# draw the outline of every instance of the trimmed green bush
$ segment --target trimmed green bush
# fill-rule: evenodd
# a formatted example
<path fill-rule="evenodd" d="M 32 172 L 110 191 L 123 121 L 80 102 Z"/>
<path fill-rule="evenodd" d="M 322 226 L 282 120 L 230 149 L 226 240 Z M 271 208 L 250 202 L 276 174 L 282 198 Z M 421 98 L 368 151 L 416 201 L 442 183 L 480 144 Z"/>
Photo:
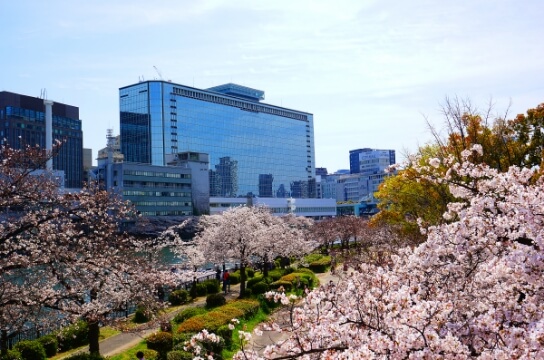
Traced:
<path fill-rule="evenodd" d="M 215 294 L 220 292 L 220 283 L 218 280 L 214 279 L 208 279 L 203 282 L 205 285 L 207 289 L 207 294 Z"/>
<path fill-rule="evenodd" d="M 10 350 L 8 349 L 7 353 L 4 357 L 0 356 L 0 359 L 3 360 L 21 360 L 23 359 L 21 353 L 16 350 Z"/>
<path fill-rule="evenodd" d="M 284 275 L 282 270 L 280 269 L 276 269 L 268 272 L 268 274 L 270 278 L 272 278 L 273 281 L 277 281 L 278 280 Z"/>
<path fill-rule="evenodd" d="M 58 351 L 58 342 L 57 338 L 53 335 L 47 335 L 39 338 L 36 340 L 41 343 L 45 350 L 47 358 L 48 357 L 52 357 L 56 355 Z"/>
<path fill-rule="evenodd" d="M 179 290 L 175 290 L 170 293 L 169 296 L 168 300 L 172 306 L 176 306 L 184 304 L 188 302 L 189 298 L 189 292 L 186 290 L 181 289 Z"/>
<path fill-rule="evenodd" d="M 261 274 L 250 279 L 246 282 L 246 287 L 248 288 L 252 288 L 255 284 L 263 281 L 263 277 Z"/>
<path fill-rule="evenodd" d="M 304 263 L 310 264 L 311 263 L 315 261 L 317 261 L 324 257 L 324 255 L 319 253 L 311 253 L 313 254 L 309 254 L 304 257 Z"/>
<path fill-rule="evenodd" d="M 305 268 L 299 267 L 301 268 L 297 268 L 295 272 L 300 273 L 308 274 L 310 275 L 314 275 L 313 271 L 309 270 L 311 269 Z"/>
<path fill-rule="evenodd" d="M 216 294 L 211 294 L 207 296 L 206 301 L 206 308 L 213 308 L 224 305 L 226 304 L 226 300 L 224 296 L 221 294 Z"/>
<path fill-rule="evenodd" d="M 150 319 L 146 310 L 144 307 L 138 306 L 136 310 L 132 319 L 132 322 L 139 324 L 145 323 L 149 321 Z"/>
<path fill-rule="evenodd" d="M 168 352 L 172 351 L 173 347 L 173 337 L 171 333 L 167 332 L 160 332 L 160 331 L 153 334 L 146 338 L 147 348 L 153 350 L 157 351 L 159 360 L 166 360 Z"/>
<path fill-rule="evenodd" d="M 167 353 L 167 360 L 191 360 L 195 357 L 192 353 L 181 350 L 174 350 Z M 144 358 L 147 359 L 147 358 L 148 357 Z"/>
<path fill-rule="evenodd" d="M 235 285 L 240 283 L 240 271 L 236 271 L 229 274 L 229 280 L 231 285 Z"/>
<path fill-rule="evenodd" d="M 309 264 L 309 269 L 313 271 L 315 273 L 323 273 L 327 271 L 331 264 L 331 257 L 329 256 L 324 256 L 318 260 L 314 261 Z"/>
<path fill-rule="evenodd" d="M 197 297 L 198 296 L 206 296 L 207 294 L 207 287 L 205 283 L 197 283 L 196 288 Z"/>
<path fill-rule="evenodd" d="M 255 275 L 255 270 L 252 268 L 248 268 L 246 271 L 248 279 L 249 278 L 253 278 Z"/>
<path fill-rule="evenodd" d="M 270 284 L 270 288 L 273 289 L 279 289 L 280 287 L 284 287 L 283 288 L 286 292 L 291 290 L 292 288 L 292 283 L 289 281 L 281 280 L 277 280 L 279 281 L 274 281 L 274 282 Z"/>
<path fill-rule="evenodd" d="M 72 349 L 85 345 L 89 344 L 88 335 L 88 325 L 85 321 L 81 320 L 61 330 L 57 334 L 58 346 L 58 350 L 63 352 Z"/>
<path fill-rule="evenodd" d="M 232 340 L 233 330 L 232 330 L 227 326 L 229 325 L 224 325 L 219 327 L 216 334 L 222 337 L 225 343 L 225 347 L 230 350 L 232 345 Z"/>
<path fill-rule="evenodd" d="M 13 348 L 18 351 L 21 355 L 23 360 L 44 360 L 47 358 L 45 350 L 42 344 L 36 340 L 24 340 L 17 343 Z"/>
<path fill-rule="evenodd" d="M 201 307 L 191 307 L 183 310 L 174 317 L 172 321 L 175 323 L 181 323 L 186 320 L 197 315 L 199 315 L 203 314 L 207 312 L 207 310 Z"/>
<path fill-rule="evenodd" d="M 157 351 L 150 349 L 147 349 L 143 350 L 144 355 L 144 359 L 149 360 L 158 360 L 159 358 L 159 354 Z"/>
<path fill-rule="evenodd" d="M 205 314 L 194 316 L 181 323 L 178 328 L 178 333 L 187 332 L 193 332 L 195 333 L 205 329 L 211 332 L 216 332 L 219 327 L 227 324 L 234 318 L 249 318 L 255 315 L 259 309 L 260 305 L 258 301 L 250 300 L 237 300 L 215 309 Z"/>
<path fill-rule="evenodd" d="M 71 356 L 67 358 L 64 359 L 66 360 L 105 360 L 105 358 L 98 354 L 80 353 Z M 153 360 L 153 358 L 148 358 L 151 360 Z"/>
<path fill-rule="evenodd" d="M 269 285 L 264 282 L 261 281 L 253 285 L 251 289 L 253 295 L 256 295 L 263 294 L 268 291 L 269 291 Z"/>

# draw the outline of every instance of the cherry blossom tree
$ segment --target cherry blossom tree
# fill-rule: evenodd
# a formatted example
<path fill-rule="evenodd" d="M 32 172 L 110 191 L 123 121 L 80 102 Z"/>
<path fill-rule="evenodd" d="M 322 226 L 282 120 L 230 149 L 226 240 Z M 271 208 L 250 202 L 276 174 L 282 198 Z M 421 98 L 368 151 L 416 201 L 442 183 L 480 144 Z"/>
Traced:
<path fill-rule="evenodd" d="M 272 259 L 277 256 L 284 256 L 297 255 L 309 248 L 310 242 L 303 232 L 307 224 L 305 220 L 275 218 L 266 207 L 243 207 L 231 208 L 220 215 L 203 216 L 200 221 L 201 229 L 194 240 L 197 247 L 209 262 L 219 263 L 231 258 L 239 262 L 241 274 L 240 297 L 244 297 L 246 276 L 245 270 L 252 258 L 256 256 L 262 259 Z"/>
<path fill-rule="evenodd" d="M 147 244 L 121 232 L 121 223 L 135 214 L 131 206 L 113 195 L 92 186 L 75 193 L 64 193 L 53 173 L 43 170 L 45 162 L 55 155 L 55 151 L 46 154 L 42 149 L 29 147 L 19 151 L 4 146 L 0 150 L 0 171 L 0 246 L 0 325 L 3 331 L 2 351 L 6 350 L 6 334 L 29 325 L 46 328 L 54 324 L 83 318 L 89 322 L 90 352 L 98 353 L 99 324 L 111 321 L 110 313 L 126 308 L 127 302 L 143 304 L 149 308 L 157 308 L 156 285 L 173 281 L 169 271 L 162 271 L 143 254 L 151 249 Z"/>
<path fill-rule="evenodd" d="M 450 203 L 444 216 L 448 223 L 422 228 L 428 239 L 413 249 L 409 247 L 400 250 L 385 264 L 361 263 L 352 275 L 344 277 L 334 286 L 325 286 L 312 291 L 293 308 L 288 317 L 289 339 L 268 347 L 261 356 L 251 350 L 238 353 L 234 359 L 438 359 L 544 359 L 544 287 L 542 280 L 544 265 L 544 179 L 535 180 L 535 169 L 513 167 L 502 173 L 484 164 L 475 164 L 470 161 L 473 154 L 481 155 L 481 147 L 474 145 L 471 149 L 462 151 L 460 162 L 451 157 L 442 161 L 431 159 L 428 164 L 433 168 L 443 163 L 448 169 L 444 176 L 428 177 L 429 181 L 448 183 L 451 192 L 459 201 Z M 269 295 L 284 303 L 294 302 L 282 293 Z"/>

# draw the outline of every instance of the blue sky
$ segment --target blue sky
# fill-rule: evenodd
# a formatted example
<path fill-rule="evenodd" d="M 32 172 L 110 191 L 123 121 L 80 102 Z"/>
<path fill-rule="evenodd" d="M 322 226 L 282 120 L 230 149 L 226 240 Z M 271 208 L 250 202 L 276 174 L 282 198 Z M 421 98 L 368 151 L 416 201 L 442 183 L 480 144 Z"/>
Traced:
<path fill-rule="evenodd" d="M 257 1 L 189 0 L 86 0 L 11 1 L 1 0 L 0 4 L 2 49 L 0 57 L 0 89 L 35 96 L 45 87 L 49 99 L 79 107 L 84 131 L 84 147 L 92 148 L 94 156 L 105 144 L 107 128 L 119 133 L 118 88 L 135 83 L 143 76 L 146 80 L 159 78 L 155 65 L 165 80 L 201 88 L 232 82 L 266 91 L 265 102 L 314 113 L 316 166 L 327 167 L 330 172 L 349 167 L 349 150 L 365 147 L 397 150 L 397 158 L 431 140 L 424 118 L 441 127 L 440 105 L 446 96 L 467 97 L 484 110 L 492 98 L 496 112 L 502 114 L 510 104 L 511 117 L 544 102 L 544 0 L 467 0 L 449 1 L 423 0 L 401 1 L 337 0 L 333 1 L 277 0 Z"/>

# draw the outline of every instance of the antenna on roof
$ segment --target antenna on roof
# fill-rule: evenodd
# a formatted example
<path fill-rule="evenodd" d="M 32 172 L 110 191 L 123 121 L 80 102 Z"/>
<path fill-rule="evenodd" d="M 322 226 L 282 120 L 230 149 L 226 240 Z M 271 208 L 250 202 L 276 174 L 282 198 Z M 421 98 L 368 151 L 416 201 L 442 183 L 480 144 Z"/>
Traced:
<path fill-rule="evenodd" d="M 162 74 L 161 73 L 157 67 L 155 66 L 153 66 L 159 76 L 160 80 L 163 80 Z"/>

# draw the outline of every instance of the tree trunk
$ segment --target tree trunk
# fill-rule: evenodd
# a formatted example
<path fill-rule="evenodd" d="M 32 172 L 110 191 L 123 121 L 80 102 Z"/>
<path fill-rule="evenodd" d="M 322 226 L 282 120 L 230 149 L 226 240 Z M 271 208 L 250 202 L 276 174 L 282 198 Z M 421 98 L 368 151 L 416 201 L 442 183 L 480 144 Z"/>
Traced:
<path fill-rule="evenodd" d="M 89 352 L 92 354 L 99 354 L 99 338 L 100 330 L 98 321 L 93 321 L 88 324 L 88 330 L 89 348 Z"/>
<path fill-rule="evenodd" d="M 241 262 L 240 265 L 240 292 L 239 297 L 240 299 L 244 297 L 245 293 L 246 283 L 246 266 L 244 262 Z"/>
<path fill-rule="evenodd" d="M 265 255 L 264 259 L 263 260 L 263 277 L 266 278 L 268 277 L 269 269 L 269 264 L 268 255 Z"/>
<path fill-rule="evenodd" d="M 3 357 L 7 355 L 8 347 L 8 341 L 7 330 L 3 329 L 2 331 L 1 329 L 0 342 L 1 353 L 2 357 Z"/>

